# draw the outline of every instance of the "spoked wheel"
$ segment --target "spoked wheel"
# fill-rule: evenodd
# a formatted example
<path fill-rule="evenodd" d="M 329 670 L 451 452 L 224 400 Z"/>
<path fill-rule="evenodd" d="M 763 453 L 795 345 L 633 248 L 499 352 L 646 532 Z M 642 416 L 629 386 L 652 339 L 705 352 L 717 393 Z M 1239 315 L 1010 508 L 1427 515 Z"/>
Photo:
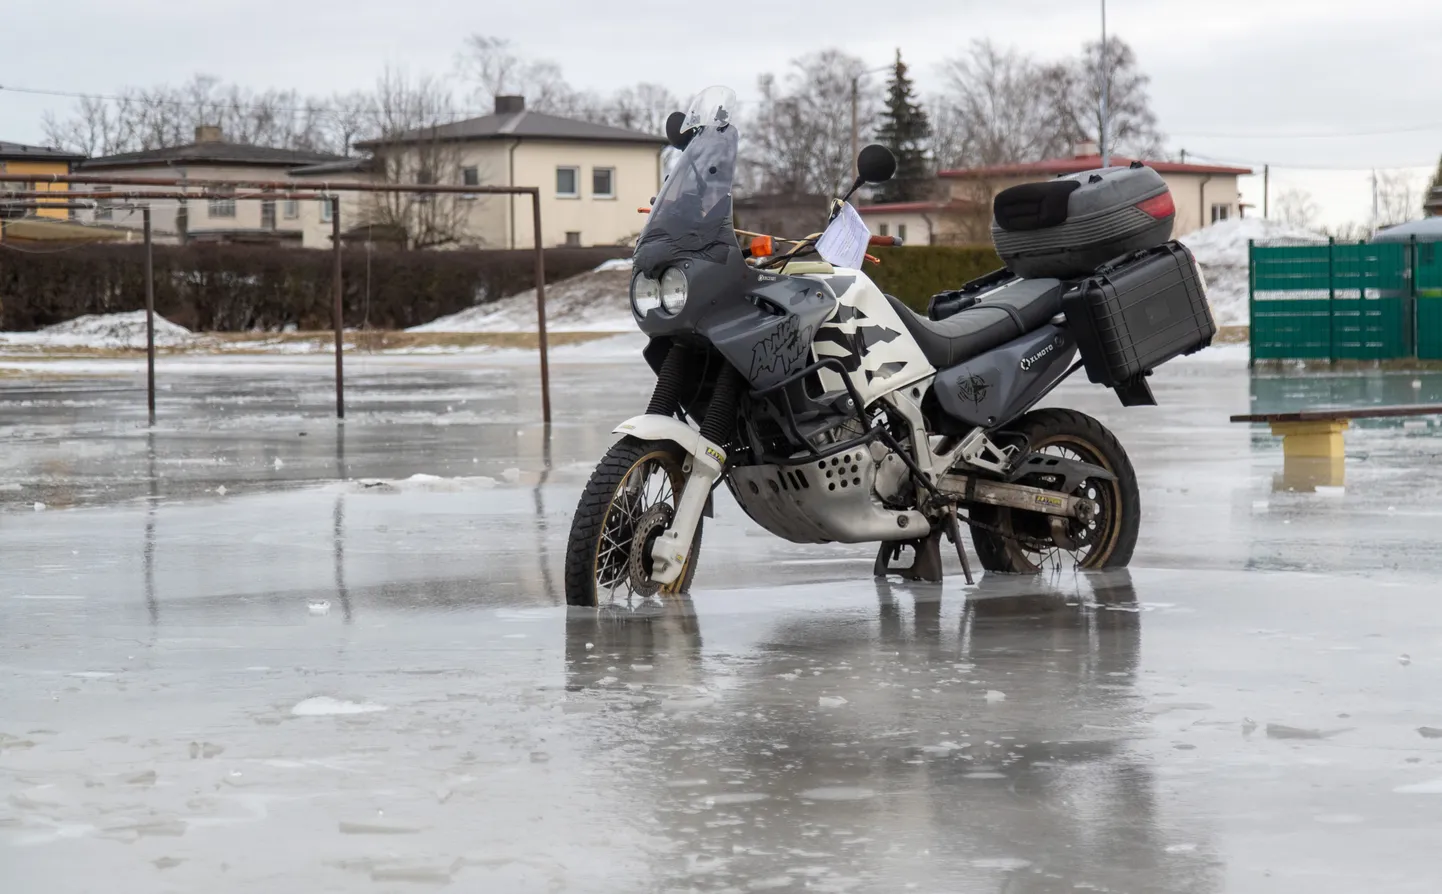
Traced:
<path fill-rule="evenodd" d="M 1034 452 L 1054 455 L 1098 466 L 1116 475 L 1116 480 L 1087 478 L 1072 492 L 1095 502 L 1099 510 L 1089 521 L 1066 519 L 1066 539 L 1073 547 L 1057 546 L 1048 515 L 993 507 L 974 507 L 970 517 L 996 530 L 972 527 L 973 542 L 983 567 L 989 571 L 1029 574 L 1067 570 L 1090 570 L 1125 567 L 1130 561 L 1139 531 L 1140 502 L 1135 473 L 1123 448 L 1113 435 L 1096 420 L 1073 410 L 1047 409 L 1026 414 L 1008 431 L 1024 437 Z M 1044 487 L 1050 486 L 1046 481 L 1023 479 L 1018 483 Z"/>
<path fill-rule="evenodd" d="M 615 605 L 628 606 L 656 595 L 673 595 L 689 589 L 702 539 L 699 524 L 686 565 L 676 583 L 663 587 L 649 579 L 651 568 L 650 552 L 656 538 L 670 526 L 686 479 L 681 451 L 673 444 L 626 437 L 611 447 L 588 481 L 573 519 L 566 556 L 566 603 L 583 606 Z"/>

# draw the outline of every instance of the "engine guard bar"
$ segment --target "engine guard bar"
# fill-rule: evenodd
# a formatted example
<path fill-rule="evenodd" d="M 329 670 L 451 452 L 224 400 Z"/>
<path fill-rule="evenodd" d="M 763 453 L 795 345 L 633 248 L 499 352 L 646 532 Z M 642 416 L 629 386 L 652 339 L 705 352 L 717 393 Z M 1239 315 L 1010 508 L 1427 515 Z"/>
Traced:
<path fill-rule="evenodd" d="M 877 435 L 865 413 L 861 398 L 839 358 L 827 357 L 787 376 L 778 383 L 766 388 L 752 391 L 750 396 L 754 398 L 765 398 L 780 390 L 789 435 L 809 451 L 809 459 L 817 459 L 870 443 Z M 850 400 L 855 418 L 866 431 L 863 435 L 845 442 L 830 444 L 818 449 L 800 430 L 789 394 L 784 389 L 788 386 L 824 368 L 834 369 L 840 376 Z M 753 444 L 753 451 L 760 455 L 759 445 Z"/>

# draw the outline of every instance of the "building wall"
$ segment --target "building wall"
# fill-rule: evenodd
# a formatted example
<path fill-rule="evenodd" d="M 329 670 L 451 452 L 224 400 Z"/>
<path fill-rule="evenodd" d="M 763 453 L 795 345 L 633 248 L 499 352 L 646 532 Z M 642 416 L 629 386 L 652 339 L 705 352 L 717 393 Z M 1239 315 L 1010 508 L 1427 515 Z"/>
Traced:
<path fill-rule="evenodd" d="M 934 227 L 937 223 L 935 215 L 918 212 L 880 212 L 862 214 L 872 235 L 900 236 L 907 245 L 926 245 L 933 244 Z M 886 229 L 884 234 L 882 228 L 883 224 Z"/>
<path fill-rule="evenodd" d="M 301 235 L 301 247 L 329 250 L 332 246 L 332 223 L 329 217 L 328 198 L 317 198 L 312 200 L 301 200 L 294 203 L 280 202 L 277 209 L 277 226 L 283 229 L 299 228 Z M 365 223 L 365 210 L 372 197 L 368 194 L 349 192 L 336 192 L 340 199 L 341 227 L 343 232 Z M 377 183 L 382 178 L 373 174 L 347 174 L 338 176 L 292 178 L 298 182 L 312 184 L 322 181 L 339 185 L 351 183 Z M 289 216 L 292 211 L 296 217 Z"/>
<path fill-rule="evenodd" d="M 271 166 L 195 165 L 191 166 L 112 168 L 94 171 L 95 176 L 117 177 L 124 176 L 232 181 L 263 181 L 288 179 L 287 169 Z M 196 239 L 218 231 L 248 230 L 262 233 L 262 202 L 253 200 L 234 202 L 234 216 L 213 215 L 209 200 L 186 201 L 189 238 Z M 172 200 L 158 200 L 151 207 L 153 233 L 169 242 L 179 236 L 178 219 L 179 202 Z M 114 225 L 139 229 L 143 226 L 141 211 L 114 210 L 108 221 Z M 275 232 L 292 234 L 298 245 L 301 236 L 299 221 L 283 219 L 281 203 L 277 202 Z M 173 187 L 115 186 L 112 191 L 134 193 L 175 191 Z M 77 219 L 89 221 L 100 220 L 92 210 L 76 212 Z"/>
<path fill-rule="evenodd" d="M 637 236 L 646 218 L 636 209 L 647 207 L 660 188 L 660 146 L 628 144 L 523 141 L 515 151 L 514 185 L 540 187 L 544 246 L 566 245 L 568 233 L 578 233 L 580 246 L 620 244 Z M 512 246 L 516 248 L 534 248 L 529 199 L 517 198 Z M 577 199 L 557 196 L 557 167 L 568 166 L 579 168 Z M 592 171 L 601 167 L 614 168 L 614 198 L 599 198 L 592 193 Z"/>
<path fill-rule="evenodd" d="M 40 177 L 55 174 L 64 175 L 70 172 L 69 163 L 43 160 L 0 160 L 0 172 L 18 175 L 33 175 Z M 63 193 L 68 190 L 68 184 L 43 182 L 38 181 L 30 185 L 35 191 Z M 33 212 L 36 216 L 57 219 L 68 219 L 71 213 L 65 209 L 49 209 L 41 208 Z M 25 184 L 12 184 L 0 184 L 0 188 L 16 191 L 23 189 Z"/>
<path fill-rule="evenodd" d="M 1172 193 L 1176 209 L 1173 237 L 1179 237 L 1195 231 L 1212 223 L 1211 211 L 1213 205 L 1226 205 L 1228 218 L 1240 217 L 1240 197 L 1236 175 L 1205 175 L 1188 173 L 1162 175 Z M 1012 186 L 1049 179 L 1049 177 L 1013 177 L 981 181 L 957 177 L 951 181 L 950 192 L 953 198 L 985 202 L 988 207 L 996 194 Z"/>

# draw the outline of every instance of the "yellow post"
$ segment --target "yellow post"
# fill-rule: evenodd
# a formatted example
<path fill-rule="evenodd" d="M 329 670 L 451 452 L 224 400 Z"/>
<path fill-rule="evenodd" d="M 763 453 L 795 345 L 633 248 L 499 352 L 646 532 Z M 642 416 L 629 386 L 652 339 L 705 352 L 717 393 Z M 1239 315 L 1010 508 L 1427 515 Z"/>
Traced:
<path fill-rule="evenodd" d="M 1350 420 L 1337 420 L 1297 422 L 1274 422 L 1270 424 L 1272 434 L 1283 438 L 1284 458 L 1308 458 L 1341 459 L 1345 457 L 1344 432 L 1350 427 Z"/>

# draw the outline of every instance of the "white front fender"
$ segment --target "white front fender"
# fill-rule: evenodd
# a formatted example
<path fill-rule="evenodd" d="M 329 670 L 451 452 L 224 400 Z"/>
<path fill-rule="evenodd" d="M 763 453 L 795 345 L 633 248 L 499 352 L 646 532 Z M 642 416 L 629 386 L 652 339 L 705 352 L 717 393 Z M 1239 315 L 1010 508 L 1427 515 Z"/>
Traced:
<path fill-rule="evenodd" d="M 683 573 L 697 527 L 709 501 L 711 489 L 724 470 L 727 453 L 690 426 L 675 417 L 647 414 L 629 419 L 617 426 L 612 432 L 650 441 L 668 441 L 676 444 L 691 457 L 690 471 L 670 528 L 658 536 L 651 552 L 653 563 L 651 579 L 665 585 L 674 583 Z"/>
<path fill-rule="evenodd" d="M 630 435 L 644 440 L 669 441 L 677 444 L 700 465 L 707 467 L 712 480 L 719 476 L 726 460 L 726 453 L 721 447 L 702 437 L 698 431 L 678 418 L 652 414 L 633 417 L 620 424 L 613 430 L 614 434 Z"/>

